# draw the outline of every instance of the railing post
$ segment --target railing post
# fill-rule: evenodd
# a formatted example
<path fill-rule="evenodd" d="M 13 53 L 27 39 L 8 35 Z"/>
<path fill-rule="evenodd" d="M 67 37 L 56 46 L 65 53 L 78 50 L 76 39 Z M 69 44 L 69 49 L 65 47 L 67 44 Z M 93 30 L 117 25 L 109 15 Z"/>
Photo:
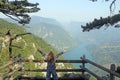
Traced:
<path fill-rule="evenodd" d="M 20 54 L 18 55 L 20 68 L 18 72 L 19 72 L 18 79 L 22 76 L 23 72 L 22 74 L 22 66 L 23 68 L 22 60 L 23 56 Z"/>
<path fill-rule="evenodd" d="M 111 71 L 115 71 L 115 64 L 111 64 L 110 69 Z M 112 74 L 110 74 L 110 80 L 115 80 L 115 76 Z"/>
<path fill-rule="evenodd" d="M 85 56 L 84 54 L 82 58 L 81 56 L 82 62 L 82 68 L 85 68 Z M 83 76 L 85 71 L 83 69 L 82 74 Z"/>

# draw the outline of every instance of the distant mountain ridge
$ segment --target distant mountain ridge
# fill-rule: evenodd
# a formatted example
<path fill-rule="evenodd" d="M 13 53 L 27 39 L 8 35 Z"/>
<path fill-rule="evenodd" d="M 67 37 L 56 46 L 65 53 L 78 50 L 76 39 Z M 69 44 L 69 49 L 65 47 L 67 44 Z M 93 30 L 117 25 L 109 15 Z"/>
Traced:
<path fill-rule="evenodd" d="M 117 29 L 113 27 L 112 26 L 108 28 L 104 26 L 104 27 L 98 30 L 92 30 L 89 32 L 82 32 L 82 30 L 81 25 L 85 25 L 85 23 L 83 22 L 70 22 L 72 23 L 64 24 L 66 26 L 63 27 L 73 38 L 78 40 L 80 42 L 84 42 L 82 41 L 88 40 L 94 43 L 95 43 L 110 42 L 114 40 L 119 40 L 120 38 L 119 36 L 118 38 L 118 34 L 120 34 L 120 33 L 119 29 Z"/>
<path fill-rule="evenodd" d="M 41 23 L 48 23 L 56 25 L 60 25 L 61 27 L 61 23 L 54 19 L 50 18 L 43 17 L 37 16 L 33 16 L 32 15 L 30 24 L 34 24 L 32 23 L 36 24 Z"/>
<path fill-rule="evenodd" d="M 31 28 L 26 28 L 26 29 L 34 34 L 39 36 L 40 37 L 44 39 L 50 44 L 55 47 L 58 51 L 62 49 L 62 48 L 71 49 L 77 45 L 77 42 L 64 30 L 61 26 L 63 25 L 57 21 L 57 20 L 49 18 L 45 18 L 36 16 L 32 16 L 31 23 L 29 25 L 25 25 L 30 27 Z"/>

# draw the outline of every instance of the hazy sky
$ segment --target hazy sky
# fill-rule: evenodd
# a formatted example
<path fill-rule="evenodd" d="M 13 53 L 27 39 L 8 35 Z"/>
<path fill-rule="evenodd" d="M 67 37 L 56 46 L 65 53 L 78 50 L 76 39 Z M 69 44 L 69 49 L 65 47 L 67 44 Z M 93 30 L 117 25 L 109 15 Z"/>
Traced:
<path fill-rule="evenodd" d="M 89 0 L 29 0 L 27 1 L 35 3 L 37 2 L 39 3 L 39 7 L 42 9 L 38 12 L 31 15 L 35 15 L 45 17 L 57 19 L 59 21 L 67 22 L 72 21 L 82 21 L 82 22 L 86 21 L 90 21 L 94 19 L 95 18 L 99 18 L 101 16 L 105 17 L 109 15 L 110 15 L 109 8 L 110 2 L 105 2 L 104 0 L 100 0 L 97 2 L 92 2 Z M 115 10 L 116 12 L 114 13 L 118 13 L 118 10 L 120 10 L 119 4 L 120 6 L 120 0 L 117 0 L 116 5 L 116 10 Z M 3 17 L 2 15 L 1 17 Z"/>

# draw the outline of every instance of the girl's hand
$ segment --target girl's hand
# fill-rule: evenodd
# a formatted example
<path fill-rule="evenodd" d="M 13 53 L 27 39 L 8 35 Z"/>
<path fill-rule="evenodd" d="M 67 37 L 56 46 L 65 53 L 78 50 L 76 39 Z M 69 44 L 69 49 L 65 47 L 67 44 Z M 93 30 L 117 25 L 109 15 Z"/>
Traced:
<path fill-rule="evenodd" d="M 63 52 L 66 53 L 68 51 L 64 48 L 63 47 Z"/>

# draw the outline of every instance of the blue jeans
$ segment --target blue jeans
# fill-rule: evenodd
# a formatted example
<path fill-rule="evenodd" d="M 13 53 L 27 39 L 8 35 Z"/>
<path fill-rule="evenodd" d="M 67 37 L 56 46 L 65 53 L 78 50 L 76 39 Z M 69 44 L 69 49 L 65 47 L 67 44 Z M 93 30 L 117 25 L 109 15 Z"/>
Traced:
<path fill-rule="evenodd" d="M 58 80 L 58 77 L 55 69 L 48 69 L 46 75 L 46 80 L 50 80 L 51 74 L 52 74 L 54 80 Z"/>

